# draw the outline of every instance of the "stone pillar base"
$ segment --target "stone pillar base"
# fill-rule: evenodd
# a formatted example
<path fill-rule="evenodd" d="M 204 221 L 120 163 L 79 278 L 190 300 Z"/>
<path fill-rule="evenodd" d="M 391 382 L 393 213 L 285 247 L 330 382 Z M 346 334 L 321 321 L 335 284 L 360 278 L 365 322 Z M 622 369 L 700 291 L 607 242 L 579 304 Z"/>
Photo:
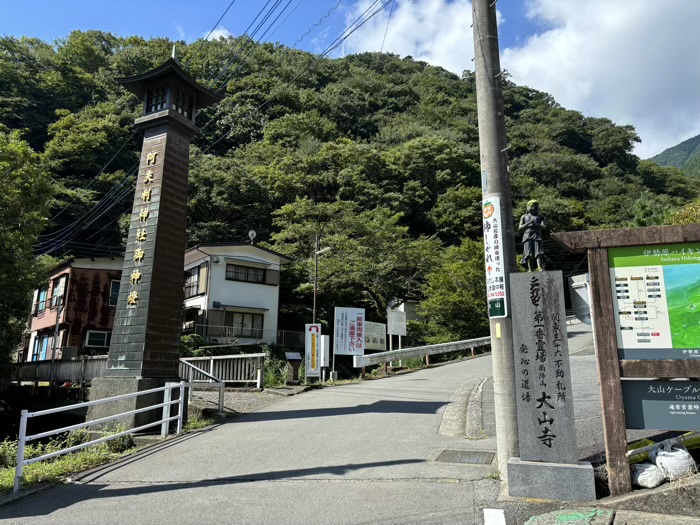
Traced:
<path fill-rule="evenodd" d="M 180 382 L 179 378 L 166 379 L 160 378 L 111 377 L 93 378 L 91 389 L 89 389 L 89 400 L 95 400 L 157 388 L 164 386 L 166 382 Z M 94 420 L 124 412 L 138 409 L 163 402 L 163 392 L 157 392 L 88 407 L 87 420 Z M 129 429 L 138 427 L 162 419 L 163 407 L 159 407 L 141 413 L 124 416 L 106 423 L 105 427 L 123 426 Z M 171 416 L 178 415 L 178 404 L 172 404 L 170 412 Z M 171 399 L 175 400 L 179 398 L 179 389 L 173 389 Z M 146 432 L 160 433 L 160 426 L 155 425 Z M 185 418 L 187 412 L 185 407 Z"/>
<path fill-rule="evenodd" d="M 576 502 L 595 501 L 596 497 L 593 466 L 589 463 L 583 461 L 576 464 L 569 464 L 521 461 L 520 458 L 511 458 L 507 465 L 507 472 L 509 496 L 514 497 L 525 497 L 559 501 Z"/>

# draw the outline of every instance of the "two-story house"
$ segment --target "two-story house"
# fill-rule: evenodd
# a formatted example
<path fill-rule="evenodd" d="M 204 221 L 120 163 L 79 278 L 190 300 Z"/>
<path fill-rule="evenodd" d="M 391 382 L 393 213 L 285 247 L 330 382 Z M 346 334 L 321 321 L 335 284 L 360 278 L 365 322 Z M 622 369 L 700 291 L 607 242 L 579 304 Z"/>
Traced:
<path fill-rule="evenodd" d="M 100 354 L 108 352 L 119 290 L 123 263 L 123 257 L 98 257 L 94 258 L 75 258 L 50 270 L 47 283 L 34 292 L 34 300 L 29 324 L 27 344 L 18 357 L 22 361 L 53 359 L 54 337 L 58 335 L 56 343 L 56 358 Z"/>
<path fill-rule="evenodd" d="M 292 260 L 281 254 L 249 243 L 234 242 L 226 243 L 198 245 L 185 252 L 185 297 L 184 332 L 197 333 L 213 344 L 223 344 L 235 342 L 239 344 L 264 343 L 272 344 L 281 342 L 277 328 L 279 305 L 280 267 Z"/>

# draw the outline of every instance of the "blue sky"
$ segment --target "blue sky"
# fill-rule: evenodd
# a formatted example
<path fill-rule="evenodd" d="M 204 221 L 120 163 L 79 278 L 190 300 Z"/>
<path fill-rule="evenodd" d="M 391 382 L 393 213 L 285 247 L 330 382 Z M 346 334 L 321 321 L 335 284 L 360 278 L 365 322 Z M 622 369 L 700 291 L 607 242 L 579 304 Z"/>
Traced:
<path fill-rule="evenodd" d="M 126 0 L 108 2 L 97 0 L 30 0 L 23 2 L 6 0 L 0 21 L 0 35 L 30 36 L 52 41 L 65 36 L 73 30 L 99 29 L 123 36 L 137 35 L 145 37 L 162 36 L 191 42 L 207 34 L 229 4 L 231 0 L 203 0 L 196 2 L 180 0 L 150 0 L 146 1 Z M 278 20 L 278 24 L 294 9 L 289 17 L 271 39 L 290 46 L 336 4 L 338 0 L 292 0 L 287 10 Z M 359 3 L 352 0 L 343 0 L 337 8 L 297 46 L 308 51 L 318 51 L 343 30 L 346 19 Z M 501 35 L 503 45 L 508 46 L 526 39 L 533 31 L 533 24 L 526 16 L 526 8 L 524 2 L 503 2 L 499 7 L 509 26 L 509 31 Z M 220 24 L 235 35 L 242 34 L 266 2 L 260 0 L 236 0 Z M 468 24 L 463 31 L 471 33 Z M 284 0 L 279 9 L 287 4 Z"/>
<path fill-rule="evenodd" d="M 609 118 L 617 124 L 633 124 L 642 140 L 635 152 L 644 159 L 700 133 L 700 97 L 696 96 L 700 78 L 700 62 L 693 56 L 700 45 L 700 33 L 695 26 L 700 18 L 700 0 L 498 0 L 502 64 L 515 82 L 550 93 L 564 107 L 581 111 L 584 115 Z M 192 3 L 181 0 L 114 1 L 94 0 L 4 0 L 0 20 L 0 34 L 37 37 L 50 42 L 75 30 L 99 29 L 120 35 L 159 36 L 191 42 L 207 34 L 231 0 L 200 0 Z M 437 64 L 458 74 L 465 69 L 474 69 L 470 0 L 396 0 L 387 33 L 388 9 L 374 17 L 343 44 L 332 56 L 380 49 Z M 303 34 L 312 29 L 296 47 L 318 53 L 369 5 L 373 0 L 340 0 L 339 6 L 315 28 L 319 19 L 336 5 L 339 0 L 292 0 L 279 22 L 294 10 L 271 39 L 293 47 Z M 241 35 L 267 0 L 236 0 L 216 33 Z"/>

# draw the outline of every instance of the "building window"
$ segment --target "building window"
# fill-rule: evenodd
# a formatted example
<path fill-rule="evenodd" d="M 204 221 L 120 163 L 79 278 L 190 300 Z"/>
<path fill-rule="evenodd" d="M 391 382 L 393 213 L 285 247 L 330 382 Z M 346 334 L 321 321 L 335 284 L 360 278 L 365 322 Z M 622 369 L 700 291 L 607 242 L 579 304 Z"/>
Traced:
<path fill-rule="evenodd" d="M 65 286 L 66 277 L 65 275 L 58 278 L 53 281 L 52 290 L 52 296 L 50 302 L 50 308 L 54 309 L 60 306 L 63 298 Z"/>
<path fill-rule="evenodd" d="M 120 289 L 120 280 L 111 280 L 110 285 L 109 298 L 108 305 L 111 307 L 117 306 L 119 293 Z"/>
<path fill-rule="evenodd" d="M 257 283 L 265 283 L 265 269 L 244 266 L 232 264 L 227 264 L 226 269 L 226 279 L 229 280 Z"/>
<path fill-rule="evenodd" d="M 103 331 L 88 330 L 86 336 L 85 347 L 98 348 L 102 349 L 109 348 L 110 343 L 111 339 L 111 332 Z"/>
<path fill-rule="evenodd" d="M 263 334 L 263 324 L 264 316 L 261 314 L 232 312 L 225 312 L 225 326 L 232 329 L 232 337 L 261 338 Z"/>
<path fill-rule="evenodd" d="M 37 298 L 37 302 L 35 305 L 35 315 L 43 315 L 45 308 L 46 310 L 47 302 L 48 290 L 48 286 L 44 286 L 38 290 Z"/>
<path fill-rule="evenodd" d="M 41 335 L 37 334 L 34 341 L 34 346 L 32 356 L 32 361 L 46 360 L 48 350 L 52 336 L 48 333 L 46 333 Z"/>
<path fill-rule="evenodd" d="M 187 118 L 190 118 L 192 113 L 192 96 L 184 92 L 179 88 L 175 88 L 175 94 L 172 106 L 172 109 Z"/>
<path fill-rule="evenodd" d="M 200 270 L 201 266 L 198 266 L 187 270 L 187 275 L 185 280 L 184 295 L 186 299 L 195 296 L 199 294 L 199 288 Z"/>
<path fill-rule="evenodd" d="M 166 109 L 167 97 L 167 91 L 165 87 L 151 88 L 148 93 L 147 104 L 147 108 L 146 113 L 150 113 L 155 112 Z"/>

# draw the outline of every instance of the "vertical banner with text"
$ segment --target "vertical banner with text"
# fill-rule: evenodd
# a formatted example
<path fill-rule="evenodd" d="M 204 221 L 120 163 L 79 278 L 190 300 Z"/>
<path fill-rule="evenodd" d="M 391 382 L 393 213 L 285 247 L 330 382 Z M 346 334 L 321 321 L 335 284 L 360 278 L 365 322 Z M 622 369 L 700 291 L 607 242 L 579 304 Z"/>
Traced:
<path fill-rule="evenodd" d="M 336 307 L 335 311 L 334 353 L 337 355 L 364 355 L 364 323 L 365 309 Z"/>
<path fill-rule="evenodd" d="M 321 332 L 321 324 L 305 324 L 305 373 L 306 377 L 320 377 L 320 354 Z"/>
<path fill-rule="evenodd" d="M 505 270 L 502 247 L 503 243 L 500 197 L 491 197 L 483 200 L 483 227 L 484 241 L 488 312 L 490 318 L 496 318 L 507 317 Z"/>

